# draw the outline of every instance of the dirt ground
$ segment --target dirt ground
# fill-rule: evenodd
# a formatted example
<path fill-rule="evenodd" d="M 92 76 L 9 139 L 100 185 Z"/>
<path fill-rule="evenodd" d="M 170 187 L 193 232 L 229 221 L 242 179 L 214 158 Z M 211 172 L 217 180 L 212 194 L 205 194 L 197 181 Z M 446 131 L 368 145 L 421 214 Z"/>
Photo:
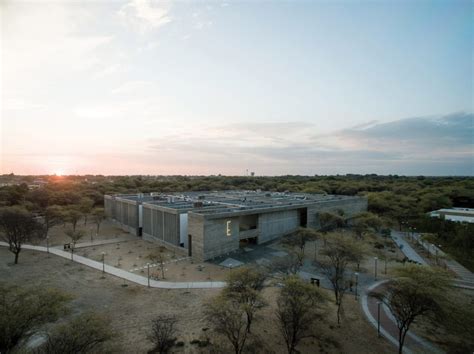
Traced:
<path fill-rule="evenodd" d="M 108 239 L 129 237 L 131 239 L 135 237 L 129 233 L 124 231 L 114 222 L 108 219 L 103 221 L 100 226 L 99 233 L 96 232 L 96 225 L 89 220 L 85 226 L 82 218 L 77 224 L 76 229 L 77 231 L 81 230 L 84 234 L 83 238 L 78 241 L 79 243 L 91 241 L 91 235 L 93 241 Z M 67 223 L 66 225 L 60 224 L 51 228 L 48 233 L 50 246 L 61 246 L 65 243 L 71 242 L 70 238 L 64 233 L 69 228 L 71 228 L 71 224 Z M 39 244 L 46 245 L 46 241 L 42 240 Z"/>
<path fill-rule="evenodd" d="M 22 251 L 18 265 L 12 265 L 13 255 L 5 248 L 0 248 L 0 280 L 20 285 L 38 285 L 60 289 L 73 295 L 74 299 L 70 304 L 75 314 L 87 310 L 91 310 L 107 315 L 116 334 L 117 353 L 146 353 L 152 346 L 146 338 L 152 319 L 159 314 L 175 314 L 179 320 L 179 328 L 178 341 L 184 341 L 184 347 L 172 351 L 183 353 L 209 353 L 211 348 L 201 348 L 190 342 L 196 339 L 203 339 L 210 331 L 206 330 L 208 326 L 203 319 L 202 306 L 206 300 L 217 294 L 221 290 L 174 290 L 152 289 L 132 284 L 123 287 L 124 281 L 111 276 L 101 279 L 101 273 L 81 265 L 54 256 L 32 251 Z M 339 328 L 336 324 L 334 305 L 330 304 L 324 320 L 317 325 L 315 338 L 307 339 L 298 349 L 303 353 L 393 353 L 396 349 L 385 340 L 377 338 L 376 331 L 365 319 L 358 303 L 348 296 L 345 300 L 345 320 Z M 283 341 L 277 330 L 274 312 L 275 300 L 278 293 L 278 288 L 267 288 L 263 294 L 271 305 L 262 310 L 255 323 L 255 335 L 249 347 L 256 353 L 284 353 Z M 230 352 L 226 349 L 218 352 Z"/>
<path fill-rule="evenodd" d="M 134 240 L 80 248 L 75 251 L 76 254 L 98 261 L 102 261 L 102 252 L 104 252 L 104 260 L 106 264 L 139 274 L 144 275 L 147 271 L 147 263 L 151 263 L 150 270 L 151 277 L 156 280 L 163 279 L 162 275 L 164 274 L 164 279 L 168 281 L 219 281 L 224 279 L 229 269 L 208 262 L 196 263 L 181 253 L 167 249 L 155 242 L 151 242 L 139 239 Z M 154 260 L 153 256 L 161 252 L 163 256 L 164 263 L 162 272 L 160 263 Z"/>

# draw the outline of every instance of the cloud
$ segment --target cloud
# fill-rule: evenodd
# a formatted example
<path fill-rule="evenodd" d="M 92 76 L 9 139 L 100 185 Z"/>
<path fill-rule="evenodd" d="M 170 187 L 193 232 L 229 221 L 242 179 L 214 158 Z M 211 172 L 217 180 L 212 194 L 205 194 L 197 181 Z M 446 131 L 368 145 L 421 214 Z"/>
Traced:
<path fill-rule="evenodd" d="M 190 163 L 216 166 L 222 169 L 241 170 L 251 168 L 261 174 L 290 173 L 299 174 L 331 173 L 428 174 L 441 175 L 458 174 L 473 175 L 473 114 L 457 113 L 445 116 L 410 118 L 387 123 L 371 123 L 365 126 L 342 130 L 328 135 L 314 135 L 315 126 L 306 122 L 244 123 L 202 128 L 194 127 L 177 135 L 165 136 L 151 140 L 149 144 L 149 152 L 158 162 L 165 163 L 170 156 L 174 165 Z"/>
<path fill-rule="evenodd" d="M 132 0 L 124 5 L 119 9 L 118 14 L 125 24 L 131 27 L 139 33 L 143 34 L 150 31 L 157 29 L 172 21 L 169 15 L 170 3 L 159 1 L 161 2 L 150 0 Z"/>
<path fill-rule="evenodd" d="M 426 117 L 422 117 L 410 118 L 381 124 L 371 125 L 367 127 L 358 127 L 342 131 L 340 135 L 358 138 L 366 138 L 374 140 L 389 140 L 422 142 L 425 144 L 437 145 L 442 144 L 473 144 L 474 129 L 473 126 L 474 115 L 466 113 L 455 113 L 446 116 Z"/>

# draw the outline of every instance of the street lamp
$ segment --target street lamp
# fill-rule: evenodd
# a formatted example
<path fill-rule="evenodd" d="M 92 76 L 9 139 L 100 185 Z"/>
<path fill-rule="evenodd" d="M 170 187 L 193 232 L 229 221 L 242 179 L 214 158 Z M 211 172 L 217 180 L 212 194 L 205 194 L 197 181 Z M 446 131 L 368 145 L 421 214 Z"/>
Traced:
<path fill-rule="evenodd" d="M 147 263 L 147 267 L 148 283 L 148 288 L 150 288 L 150 263 Z"/>
<path fill-rule="evenodd" d="M 49 236 L 47 236 L 46 239 L 47 253 L 49 253 Z"/>
<path fill-rule="evenodd" d="M 105 271 L 105 252 L 100 253 L 102 254 L 102 272 L 104 275 Z"/>
<path fill-rule="evenodd" d="M 377 327 L 378 337 L 380 337 L 380 308 L 382 303 L 380 301 L 378 302 L 377 303 Z"/>
<path fill-rule="evenodd" d="M 74 245 L 71 249 L 71 261 L 73 261 L 74 249 Z"/>
<path fill-rule="evenodd" d="M 374 257 L 374 280 L 377 280 L 377 265 L 378 257 Z"/>
<path fill-rule="evenodd" d="M 355 277 L 355 298 L 357 301 L 358 293 L 358 279 L 359 273 L 357 272 L 354 273 Z"/>

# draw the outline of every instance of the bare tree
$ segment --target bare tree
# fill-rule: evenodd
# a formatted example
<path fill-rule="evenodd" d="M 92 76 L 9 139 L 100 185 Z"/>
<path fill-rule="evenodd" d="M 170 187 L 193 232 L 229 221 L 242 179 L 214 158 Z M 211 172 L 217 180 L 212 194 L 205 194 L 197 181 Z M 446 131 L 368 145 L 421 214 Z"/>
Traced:
<path fill-rule="evenodd" d="M 419 317 L 427 317 L 434 316 L 439 312 L 441 312 L 442 306 L 449 283 L 449 278 L 446 272 L 443 272 L 438 269 L 433 269 L 426 266 L 408 265 L 397 270 L 398 277 L 387 284 L 383 290 L 374 292 L 370 294 L 386 305 L 395 318 L 399 332 L 398 334 L 399 354 L 402 354 L 405 338 L 411 326 Z"/>
<path fill-rule="evenodd" d="M 231 272 L 227 278 L 227 285 L 223 290 L 223 296 L 235 301 L 242 305 L 247 317 L 247 332 L 251 333 L 251 325 L 257 311 L 267 305 L 261 294 L 267 275 L 262 269 L 251 268 L 247 266 L 238 268 Z"/>
<path fill-rule="evenodd" d="M 290 276 L 284 280 L 283 286 L 277 302 L 278 307 L 276 312 L 280 331 L 285 341 L 288 353 L 296 353 L 296 348 L 302 339 L 313 336 L 314 335 L 313 326 L 320 316 L 320 305 L 324 298 L 316 287 L 304 282 L 299 278 L 295 276 Z"/>
<path fill-rule="evenodd" d="M 166 353 L 171 349 L 174 344 L 176 340 L 176 326 L 177 320 L 176 316 L 172 315 L 160 315 L 152 321 L 152 326 L 150 334 L 149 333 L 148 338 L 154 345 L 154 350 L 161 354 Z"/>
<path fill-rule="evenodd" d="M 318 263 L 327 278 L 331 283 L 335 297 L 335 300 L 337 308 L 337 317 L 338 325 L 340 322 L 341 314 L 343 310 L 342 304 L 344 294 L 350 286 L 350 279 L 345 275 L 349 264 L 354 263 L 359 263 L 363 257 L 364 253 L 362 247 L 350 237 L 347 237 L 341 234 L 334 233 L 329 235 L 328 236 L 326 245 L 321 252 L 325 257 Z"/>
<path fill-rule="evenodd" d="M 205 316 L 208 321 L 216 332 L 225 336 L 233 346 L 235 354 L 241 354 L 244 348 L 248 336 L 246 315 L 244 307 L 236 301 L 227 298 L 221 295 L 218 295 L 205 305 Z"/>
<path fill-rule="evenodd" d="M 72 353 L 80 353 L 101 352 L 108 341 L 113 338 L 113 333 L 110 328 L 107 319 L 94 313 L 83 313 L 67 323 L 62 324 L 53 329 L 49 335 L 47 340 L 38 350 L 39 353 L 55 354 Z"/>
<path fill-rule="evenodd" d="M 36 220 L 32 214 L 25 209 L 20 207 L 15 206 L 13 207 L 4 207 L 0 209 L 0 237 L 9 244 L 9 250 L 15 255 L 14 262 L 16 265 L 18 262 L 19 254 L 21 251 L 23 244 L 37 238 L 44 236 L 44 227 Z"/>
<path fill-rule="evenodd" d="M 164 254 L 165 248 L 163 247 L 159 247 L 158 250 L 153 252 L 148 255 L 148 259 L 150 259 L 150 261 L 154 263 L 159 264 L 162 279 L 166 278 L 165 277 L 165 265 L 166 257 L 165 252 Z"/>

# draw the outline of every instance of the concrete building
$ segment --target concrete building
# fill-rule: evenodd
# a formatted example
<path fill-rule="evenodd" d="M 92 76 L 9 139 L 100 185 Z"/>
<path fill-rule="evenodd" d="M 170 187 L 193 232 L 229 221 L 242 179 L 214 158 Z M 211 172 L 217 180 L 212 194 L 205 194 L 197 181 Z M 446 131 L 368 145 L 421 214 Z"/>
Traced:
<path fill-rule="evenodd" d="M 281 193 L 254 191 L 225 191 L 221 192 L 194 192 L 167 194 L 154 193 L 146 194 L 104 196 L 106 215 L 120 224 L 123 229 L 148 240 L 158 241 L 168 246 L 184 252 L 200 260 L 207 260 L 236 250 L 241 246 L 249 243 L 262 244 L 293 232 L 300 227 L 320 228 L 319 214 L 323 212 L 341 212 L 347 217 L 367 210 L 367 199 L 363 197 L 290 193 Z"/>
<path fill-rule="evenodd" d="M 461 222 L 474 223 L 474 209 L 468 208 L 451 208 L 447 209 L 441 209 L 428 213 L 432 217 L 443 218 L 450 221 Z"/>

